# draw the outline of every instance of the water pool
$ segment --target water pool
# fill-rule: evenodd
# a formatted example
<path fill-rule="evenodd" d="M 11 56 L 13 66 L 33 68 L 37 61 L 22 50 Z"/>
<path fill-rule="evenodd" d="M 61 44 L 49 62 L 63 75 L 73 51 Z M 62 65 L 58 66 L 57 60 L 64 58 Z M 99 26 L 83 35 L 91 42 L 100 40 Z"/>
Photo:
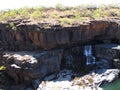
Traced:
<path fill-rule="evenodd" d="M 111 83 L 107 83 L 103 85 L 102 86 L 103 90 L 120 90 L 120 79 L 119 79 L 115 80 L 115 81 Z"/>

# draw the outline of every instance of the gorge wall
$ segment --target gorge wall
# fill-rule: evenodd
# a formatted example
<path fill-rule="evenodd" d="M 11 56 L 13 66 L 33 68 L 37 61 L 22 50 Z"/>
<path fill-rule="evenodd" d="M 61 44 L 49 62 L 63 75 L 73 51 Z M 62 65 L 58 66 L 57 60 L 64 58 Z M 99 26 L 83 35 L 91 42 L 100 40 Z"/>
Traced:
<path fill-rule="evenodd" d="M 1 23 L 0 24 L 0 64 L 5 66 L 6 67 L 5 74 L 9 75 L 13 80 L 16 83 L 30 83 L 37 79 L 37 78 L 41 79 L 47 75 L 55 72 L 59 72 L 61 68 L 65 68 L 72 69 L 76 71 L 83 71 L 83 68 L 85 72 L 89 71 L 92 67 L 90 65 L 90 67 L 86 65 L 86 59 L 84 53 L 84 45 L 89 44 L 93 44 L 93 54 L 96 58 L 98 62 L 99 61 L 105 59 L 109 62 L 108 64 L 114 63 L 112 64 L 115 64 L 109 67 L 115 67 L 120 68 L 119 65 L 120 59 L 119 54 L 120 56 L 120 49 L 118 48 L 111 48 L 113 47 L 117 47 L 120 43 L 120 23 L 119 19 L 112 19 L 108 20 L 98 20 L 92 21 L 85 23 L 81 23 L 81 25 L 78 25 L 69 27 L 53 26 L 50 28 L 41 28 L 41 24 L 37 23 L 32 24 L 28 22 L 22 22 L 13 21 L 14 25 L 10 26 L 11 22 Z M 108 47 L 110 45 L 94 45 L 99 43 L 106 44 L 110 44 L 114 43 L 117 45 Z"/>
<path fill-rule="evenodd" d="M 41 24 L 37 23 L 33 23 L 33 24 L 27 22 L 17 23 L 19 22 L 15 21 L 11 23 L 15 23 L 11 26 L 9 25 L 11 22 L 3 23 L 0 23 L 0 48 L 3 50 L 10 50 L 14 51 L 25 50 L 30 50 L 43 49 L 47 50 L 58 47 L 67 47 L 76 44 L 80 44 L 82 45 L 91 41 L 109 42 L 110 41 L 120 43 L 120 36 L 119 38 L 120 31 L 120 27 L 119 20 L 115 19 L 110 19 L 112 20 L 104 20 L 92 21 L 85 23 L 83 23 L 80 25 L 73 26 L 69 27 L 53 26 L 52 27 L 47 29 L 43 28 L 39 28 L 41 27 Z M 12 29 L 16 28 L 15 29 L 15 30 Z"/>

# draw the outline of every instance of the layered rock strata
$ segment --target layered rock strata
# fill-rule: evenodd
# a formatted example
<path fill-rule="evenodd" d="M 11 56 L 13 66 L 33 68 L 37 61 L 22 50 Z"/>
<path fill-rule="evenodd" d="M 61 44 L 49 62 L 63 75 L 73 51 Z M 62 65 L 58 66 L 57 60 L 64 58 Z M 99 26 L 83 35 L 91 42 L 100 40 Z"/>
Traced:
<path fill-rule="evenodd" d="M 41 28 L 41 24 L 40 24 L 36 22 L 35 23 L 25 22 L 19 23 L 13 22 L 0 23 L 0 57 L 0 64 L 5 66 L 6 68 L 6 72 L 15 82 L 16 83 L 31 83 L 33 80 L 38 78 L 41 79 L 45 76 L 52 73 L 60 71 L 62 65 L 63 68 L 73 69 L 77 71 L 82 70 L 87 70 L 91 67 L 86 68 L 85 60 L 85 56 L 83 54 L 83 46 L 81 45 L 92 43 L 115 43 L 120 44 L 120 27 L 119 20 L 115 19 L 110 19 L 112 20 L 102 20 L 96 21 L 98 20 L 87 22 L 89 23 L 82 23 L 82 24 L 69 27 L 62 27 L 60 26 L 48 28 Z M 108 59 L 105 61 L 108 61 L 111 66 L 106 68 L 114 67 L 112 66 L 119 68 L 120 63 L 119 54 L 120 56 L 119 48 L 113 48 L 117 46 L 117 45 L 109 47 L 109 45 L 105 46 L 100 45 L 95 45 L 93 48 L 93 53 L 98 61 L 102 59 Z M 11 24 L 9 23 L 13 23 L 12 27 Z"/>
<path fill-rule="evenodd" d="M 115 42 L 120 43 L 119 41 L 120 37 L 119 38 L 120 31 L 119 20 L 115 19 L 111 19 L 111 20 L 97 20 L 84 23 L 77 25 L 66 27 L 62 27 L 58 26 L 58 27 L 45 28 L 41 28 L 41 24 L 36 22 L 32 23 L 28 22 L 20 22 L 22 23 L 13 22 L 0 23 L 0 48 L 3 50 L 12 50 L 16 51 L 23 50 L 29 50 L 44 49 L 46 50 L 58 47 L 66 47 L 70 46 L 74 44 L 81 44 L 88 43 L 88 41 L 92 41 L 94 40 L 104 42 L 112 41 Z M 12 27 L 10 23 L 14 23 L 13 24 Z"/>

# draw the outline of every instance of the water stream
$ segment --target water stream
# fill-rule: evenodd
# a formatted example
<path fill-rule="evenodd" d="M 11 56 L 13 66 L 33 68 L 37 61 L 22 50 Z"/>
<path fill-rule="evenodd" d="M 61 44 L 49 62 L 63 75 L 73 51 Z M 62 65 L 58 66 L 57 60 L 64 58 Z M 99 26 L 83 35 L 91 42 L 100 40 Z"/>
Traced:
<path fill-rule="evenodd" d="M 88 45 L 84 46 L 84 54 L 86 57 L 86 65 L 95 64 L 96 59 L 92 54 L 92 46 L 91 45 Z"/>

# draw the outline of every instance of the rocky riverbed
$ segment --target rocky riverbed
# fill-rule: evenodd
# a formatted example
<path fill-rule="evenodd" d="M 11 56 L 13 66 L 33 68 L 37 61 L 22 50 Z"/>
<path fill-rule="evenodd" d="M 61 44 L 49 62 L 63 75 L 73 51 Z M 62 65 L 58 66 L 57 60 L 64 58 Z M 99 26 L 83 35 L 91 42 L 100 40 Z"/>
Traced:
<path fill-rule="evenodd" d="M 1 89 L 4 90 L 104 90 L 101 87 L 102 84 L 107 83 L 113 82 L 115 80 L 119 78 L 120 70 L 118 69 L 102 69 L 97 71 L 99 72 L 91 72 L 87 74 L 83 75 L 79 73 L 79 74 L 74 72 L 71 70 L 63 69 L 65 70 L 61 70 L 60 72 L 49 75 L 46 76 L 42 81 L 39 79 L 33 80 L 31 87 L 30 85 L 26 86 L 22 84 L 16 85 L 11 84 L 11 86 L 0 86 Z M 3 79 L 5 78 L 6 79 L 5 76 Z M 8 81 L 6 80 L 4 80 L 4 81 Z M 8 82 L 4 82 L 6 83 Z"/>
<path fill-rule="evenodd" d="M 83 76 L 76 76 L 78 75 L 74 73 L 70 70 L 63 70 L 61 71 L 57 74 L 53 74 L 44 78 L 44 82 L 43 80 L 42 83 L 39 84 L 39 87 L 37 87 L 37 90 L 102 90 L 102 88 L 100 88 L 100 85 L 103 83 L 107 82 L 111 82 L 117 78 L 118 78 L 118 76 L 120 72 L 120 70 L 116 69 L 110 69 L 106 70 L 102 70 L 104 71 L 102 73 L 99 73 L 99 71 L 96 73 L 93 72 Z"/>

